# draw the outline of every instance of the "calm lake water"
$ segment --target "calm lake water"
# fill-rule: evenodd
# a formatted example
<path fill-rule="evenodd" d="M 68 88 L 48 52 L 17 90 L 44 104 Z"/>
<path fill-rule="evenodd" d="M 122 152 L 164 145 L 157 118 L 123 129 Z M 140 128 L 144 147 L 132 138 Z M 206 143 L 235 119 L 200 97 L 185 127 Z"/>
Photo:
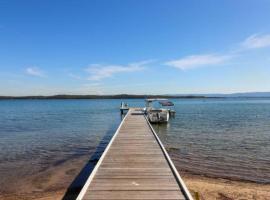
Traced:
<path fill-rule="evenodd" d="M 176 99 L 175 104 L 176 116 L 167 125 L 155 125 L 154 127 L 173 159 L 178 168 L 187 172 L 209 176 L 253 181 L 261 183 L 270 183 L 270 99 Z M 14 177 L 27 176 L 43 170 L 75 157 L 90 154 L 98 145 L 102 152 L 121 120 L 119 110 L 120 100 L 1 100 L 0 105 L 0 185 L 6 182 L 15 181 Z M 124 100 L 132 106 L 144 106 L 144 99 Z"/>

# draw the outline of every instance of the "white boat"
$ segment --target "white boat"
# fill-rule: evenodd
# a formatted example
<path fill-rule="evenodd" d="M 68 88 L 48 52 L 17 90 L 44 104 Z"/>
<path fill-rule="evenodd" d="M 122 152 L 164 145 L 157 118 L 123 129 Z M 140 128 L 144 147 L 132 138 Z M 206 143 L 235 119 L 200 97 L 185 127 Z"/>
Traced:
<path fill-rule="evenodd" d="M 148 110 L 147 113 L 148 120 L 152 123 L 159 123 L 168 122 L 169 120 L 169 113 L 167 109 L 153 109 L 155 108 Z"/>
<path fill-rule="evenodd" d="M 168 122 L 171 114 L 174 114 L 175 112 L 174 110 L 166 108 L 155 108 L 152 106 L 153 102 L 159 101 L 158 102 L 163 106 L 173 106 L 173 103 L 169 101 L 167 100 L 169 99 L 163 99 L 157 98 L 155 99 L 146 99 L 146 104 L 145 113 L 148 119 L 151 123 L 161 123 Z"/>

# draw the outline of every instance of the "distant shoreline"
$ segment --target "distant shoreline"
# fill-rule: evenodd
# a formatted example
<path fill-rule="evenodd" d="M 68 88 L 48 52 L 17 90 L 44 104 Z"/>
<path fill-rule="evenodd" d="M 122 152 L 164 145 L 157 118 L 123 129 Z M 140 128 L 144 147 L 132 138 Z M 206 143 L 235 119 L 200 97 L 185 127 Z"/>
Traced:
<path fill-rule="evenodd" d="M 221 97 L 209 97 L 205 96 L 187 95 L 183 96 L 171 95 L 135 95 L 121 94 L 119 95 L 62 95 L 42 96 L 0 96 L 0 100 L 23 99 L 67 99 L 135 99 L 154 98 L 223 98 Z"/>
<path fill-rule="evenodd" d="M 141 95 L 131 94 L 125 94 L 103 95 L 74 95 L 68 94 L 46 95 L 39 95 L 17 96 L 6 96 L 4 95 L 0 96 L 0 100 L 11 99 L 46 99 L 44 100 L 51 99 L 135 99 L 156 98 L 165 98 L 172 99 L 170 98 L 185 99 L 199 99 L 201 98 L 206 99 L 211 98 L 209 99 L 216 98 L 248 98 L 252 99 L 261 98 L 270 98 L 270 92 L 248 92 L 244 93 L 240 93 L 222 94 L 215 93 L 209 94 L 171 94 L 155 95 L 139 94 Z"/>
<path fill-rule="evenodd" d="M 122 94 L 119 94 L 115 95 L 61 95 L 41 96 L 0 96 L 0 100 L 28 100 L 26 99 L 33 100 L 41 100 L 68 99 L 118 99 L 137 99 L 156 98 L 177 99 L 231 99 L 229 98 L 237 99 L 241 99 L 245 98 L 250 99 L 259 99 L 270 98 L 269 96 L 228 96 L 230 95 L 224 96 L 218 96 L 194 95 L 138 95 Z"/>

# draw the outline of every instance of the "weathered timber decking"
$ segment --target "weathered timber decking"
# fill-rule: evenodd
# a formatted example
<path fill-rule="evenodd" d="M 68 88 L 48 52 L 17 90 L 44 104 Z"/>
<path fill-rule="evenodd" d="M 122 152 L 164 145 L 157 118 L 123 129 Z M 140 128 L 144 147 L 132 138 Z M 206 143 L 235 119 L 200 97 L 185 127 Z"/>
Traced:
<path fill-rule="evenodd" d="M 148 121 L 139 109 L 130 109 L 126 116 L 123 120 L 102 156 L 87 181 L 82 190 L 77 198 L 77 200 L 118 199 L 161 199 L 172 199 L 177 200 L 192 199 L 184 183 L 179 175 L 160 141 Z"/>

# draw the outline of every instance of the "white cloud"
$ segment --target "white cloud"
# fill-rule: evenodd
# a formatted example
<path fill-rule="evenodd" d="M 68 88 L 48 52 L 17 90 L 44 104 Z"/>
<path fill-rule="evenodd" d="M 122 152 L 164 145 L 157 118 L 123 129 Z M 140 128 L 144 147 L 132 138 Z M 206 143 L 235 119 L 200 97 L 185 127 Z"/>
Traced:
<path fill-rule="evenodd" d="M 265 35 L 261 35 L 255 34 L 245 39 L 245 41 L 241 43 L 241 46 L 246 49 L 253 49 L 258 48 L 269 47 L 270 45 L 270 34 Z"/>
<path fill-rule="evenodd" d="M 147 60 L 149 61 L 145 61 L 134 63 L 133 63 L 126 65 L 109 65 L 93 64 L 89 66 L 86 70 L 90 75 L 87 80 L 98 81 L 105 78 L 111 77 L 116 74 L 121 73 L 128 73 L 132 72 L 141 71 L 145 69 L 145 65 L 153 61 Z"/>
<path fill-rule="evenodd" d="M 270 34 L 261 35 L 257 34 L 254 34 L 247 38 L 241 43 L 240 44 L 240 48 L 238 45 L 238 48 L 233 51 L 230 51 L 225 54 L 226 55 L 212 54 L 190 55 L 179 59 L 169 61 L 163 64 L 180 69 L 185 70 L 208 66 L 213 65 L 219 65 L 224 63 L 232 58 L 237 56 L 241 56 L 241 53 L 248 50 L 253 49 L 263 48 L 266 47 L 270 47 Z"/>
<path fill-rule="evenodd" d="M 82 79 L 80 76 L 72 73 L 70 73 L 67 75 L 71 77 L 71 78 L 79 80 Z"/>
<path fill-rule="evenodd" d="M 216 65 L 224 63 L 226 61 L 231 58 L 231 56 L 225 55 L 206 54 L 202 54 L 204 55 L 193 55 L 182 58 L 181 59 L 173 60 L 166 62 L 165 65 L 170 66 L 184 70 L 186 70 L 201 67 L 212 65 Z"/>
<path fill-rule="evenodd" d="M 43 71 L 36 67 L 28 67 L 26 70 L 26 74 L 33 76 L 41 77 L 45 77 L 45 75 Z"/>

